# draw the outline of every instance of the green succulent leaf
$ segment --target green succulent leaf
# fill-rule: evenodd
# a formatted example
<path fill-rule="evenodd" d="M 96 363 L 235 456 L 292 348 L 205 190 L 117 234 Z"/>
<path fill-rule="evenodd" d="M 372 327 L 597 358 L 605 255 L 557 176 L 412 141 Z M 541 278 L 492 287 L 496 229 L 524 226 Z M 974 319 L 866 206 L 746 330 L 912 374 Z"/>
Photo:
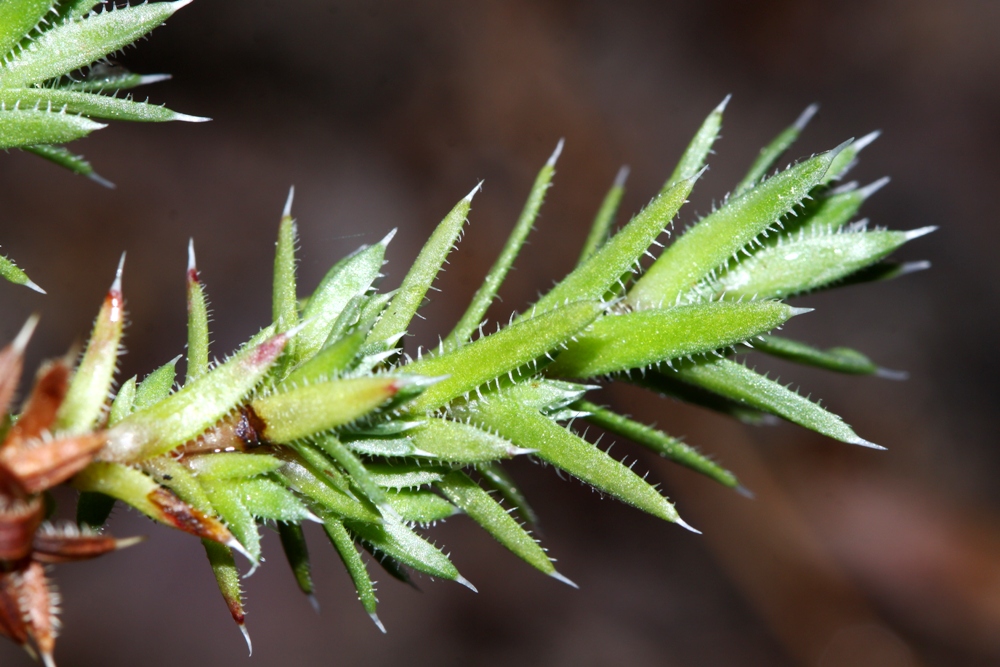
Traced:
<path fill-rule="evenodd" d="M 867 356 L 856 350 L 844 347 L 836 347 L 823 350 L 799 341 L 772 335 L 764 335 L 754 341 L 753 348 L 760 352 L 802 364 L 842 373 L 860 375 L 874 375 L 890 379 L 902 379 L 907 374 L 897 371 L 893 371 L 879 367 Z"/>
<path fill-rule="evenodd" d="M 708 116 L 694 136 L 671 175 L 665 183 L 661 190 L 662 194 L 675 187 L 683 181 L 693 178 L 704 168 L 706 160 L 715 142 L 718 138 L 724 111 L 732 95 L 728 95 Z"/>
<path fill-rule="evenodd" d="M 385 634 L 385 629 L 376 613 L 377 601 L 373 584 L 368 571 L 354 545 L 353 539 L 341 521 L 329 519 L 324 522 L 325 531 L 337 551 L 354 584 L 363 607 L 380 630 Z"/>
<path fill-rule="evenodd" d="M 387 492 L 388 501 L 396 513 L 406 522 L 424 525 L 431 524 L 448 518 L 460 512 L 458 508 L 449 501 L 433 492 L 422 490 L 400 490 Z"/>
<path fill-rule="evenodd" d="M 0 256 L 0 276 L 16 285 L 22 285 L 41 293 L 46 293 L 39 286 L 29 279 L 28 275 L 11 260 L 1 255 Z"/>
<path fill-rule="evenodd" d="M 6 54 L 21 42 L 24 36 L 35 30 L 52 11 L 55 4 L 54 0 L 4 0 L 0 5 L 0 54 Z"/>
<path fill-rule="evenodd" d="M 803 111 L 793 124 L 784 130 L 770 143 L 762 149 L 759 155 L 750 168 L 748 172 L 733 190 L 732 196 L 737 197 L 750 189 L 764 178 L 767 172 L 774 166 L 777 161 L 792 145 L 818 110 L 818 105 L 812 104 Z"/>
<path fill-rule="evenodd" d="M 301 591 L 308 596 L 314 607 L 319 608 L 313 596 L 314 591 L 307 543 L 301 525 L 297 523 L 284 522 L 278 521 L 277 526 L 282 546 L 292 572 Z"/>

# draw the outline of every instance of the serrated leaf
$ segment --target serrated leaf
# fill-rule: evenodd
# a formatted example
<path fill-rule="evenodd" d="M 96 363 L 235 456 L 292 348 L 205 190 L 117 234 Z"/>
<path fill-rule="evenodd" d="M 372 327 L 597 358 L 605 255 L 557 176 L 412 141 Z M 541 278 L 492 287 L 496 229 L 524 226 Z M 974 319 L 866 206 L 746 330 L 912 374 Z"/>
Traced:
<path fill-rule="evenodd" d="M 0 254 L 0 276 L 16 285 L 22 285 L 44 294 L 45 292 L 39 286 L 29 279 L 28 275 L 11 260 Z"/>
<path fill-rule="evenodd" d="M 749 297 L 760 298 L 785 298 L 830 284 L 880 260 L 910 240 L 934 230 L 930 227 L 905 232 L 885 231 L 848 231 L 836 233 L 816 233 L 782 239 L 777 245 L 764 247 L 728 269 L 711 284 L 714 291 L 729 298 Z"/>
<path fill-rule="evenodd" d="M 802 364 L 842 373 L 862 375 L 883 374 L 893 376 L 892 372 L 880 368 L 863 353 L 849 348 L 839 347 L 823 350 L 799 341 L 767 334 L 755 340 L 753 346 L 756 351 Z"/>
<path fill-rule="evenodd" d="M 221 594 L 233 619 L 244 634 L 249 647 L 250 643 L 249 636 L 245 629 L 245 617 L 239 573 L 230 548 L 212 541 L 203 539 L 202 543 L 204 547 L 218 587 Z"/>
<path fill-rule="evenodd" d="M 91 13 L 85 19 L 65 21 L 46 31 L 7 61 L 4 66 L 5 72 L 0 85 L 5 88 L 23 87 L 57 77 L 87 65 L 134 42 L 161 24 L 179 8 L 187 4 L 190 0 L 180 0 L 176 2 L 159 2 L 133 6 L 97 14 Z"/>
<path fill-rule="evenodd" d="M 586 378 L 636 368 L 642 368 L 661 362 L 729 347 L 771 330 L 801 311 L 776 301 L 755 301 L 742 303 L 715 302 L 662 309 L 650 309 L 601 318 L 585 332 L 576 337 L 545 371 L 554 376 Z"/>
<path fill-rule="evenodd" d="M 243 547 L 248 558 L 255 564 L 260 562 L 261 553 L 260 536 L 254 516 L 244 503 L 244 499 L 240 491 L 235 485 L 218 482 L 201 483 L 204 490 L 216 512 L 225 522 L 227 527 Z"/>
<path fill-rule="evenodd" d="M 107 293 L 95 322 L 85 351 L 75 370 L 67 392 L 57 414 L 56 426 L 59 431 L 72 434 L 82 433 L 92 428 L 102 415 L 102 410 L 110 391 L 117 362 L 124 319 L 124 301 L 121 289 L 121 278 L 122 264 L 119 265 L 115 280 Z"/>
<path fill-rule="evenodd" d="M 510 457 L 524 452 L 505 439 L 471 425 L 440 418 L 428 418 L 425 424 L 407 432 L 408 439 L 412 441 L 418 451 L 414 455 L 432 457 L 437 460 L 446 462 L 472 464 L 487 462 Z"/>
<path fill-rule="evenodd" d="M 300 438 L 314 435 L 351 422 L 373 411 L 396 395 L 408 380 L 399 377 L 381 376 L 333 380 L 322 383 L 282 389 L 272 394 L 251 400 L 251 407 L 265 425 L 263 435 L 267 440 L 277 443 L 289 443 Z"/>
<path fill-rule="evenodd" d="M 187 354 L 187 363 L 185 384 L 192 382 L 207 373 L 209 369 L 209 334 L 207 297 L 197 267 L 193 239 L 190 239 L 188 248 L 187 289 L 187 333 L 188 337 Z"/>
<path fill-rule="evenodd" d="M 447 376 L 428 388 L 410 404 L 409 410 L 415 413 L 433 410 L 456 398 L 541 357 L 563 343 L 598 317 L 605 305 L 598 301 L 581 301 L 553 309 L 546 313 L 519 321 L 494 334 L 481 338 L 470 344 L 439 356 L 427 357 L 407 365 L 405 371 L 429 377 Z"/>
<path fill-rule="evenodd" d="M 296 337 L 296 350 L 295 359 L 300 361 L 309 358 L 320 350 L 327 340 L 333 326 L 344 309 L 355 297 L 364 295 L 378 276 L 384 261 L 386 246 L 392 238 L 392 233 L 380 242 L 359 251 L 339 262 L 329 271 L 309 299 L 302 316 L 302 330 Z"/>
<path fill-rule="evenodd" d="M 287 461 L 276 474 L 290 488 L 301 494 L 311 501 L 310 508 L 325 520 L 332 514 L 336 517 L 348 518 L 366 522 L 377 523 L 383 521 L 378 513 L 338 489 L 329 481 L 300 462 Z"/>
<path fill-rule="evenodd" d="M 453 330 L 443 341 L 444 349 L 449 350 L 466 344 L 482 321 L 489 307 L 495 299 L 499 288 L 513 264 L 536 221 L 555 172 L 555 165 L 563 147 L 563 141 L 560 140 L 553 154 L 537 175 L 523 209 L 508 239 L 505 243 L 500 254 L 472 299 L 471 303 Z"/>
<path fill-rule="evenodd" d="M 460 471 L 452 471 L 436 484 L 445 496 L 509 550 L 529 564 L 546 574 L 556 577 L 557 573 L 551 560 L 535 540 L 496 500 L 467 475 Z"/>
<path fill-rule="evenodd" d="M 288 522 L 298 522 L 317 519 L 292 492 L 273 480 L 265 477 L 254 478 L 227 482 L 209 482 L 213 485 L 217 484 L 226 486 L 238 493 L 242 503 L 255 518 L 264 520 Z"/>
<path fill-rule="evenodd" d="M 275 254 L 273 279 L 272 318 L 276 325 L 278 332 L 285 332 L 297 326 L 298 322 L 295 251 L 297 243 L 297 228 L 291 214 L 294 191 L 294 186 L 290 190 L 280 222 Z M 301 341 L 295 340 L 286 351 L 288 355 Z"/>
<path fill-rule="evenodd" d="M 602 491 L 664 520 L 683 524 L 673 505 L 653 487 L 629 468 L 592 444 L 584 440 L 535 410 L 525 407 L 523 403 L 530 398 L 531 388 L 523 385 L 515 385 L 505 390 L 493 394 L 486 400 L 480 401 L 457 412 L 474 423 L 493 430 L 520 446 L 537 450 L 535 455 Z"/>
<path fill-rule="evenodd" d="M 110 409 L 108 419 L 108 426 L 113 426 L 132 412 L 136 391 L 136 376 L 134 376 L 123 383 L 116 394 Z"/>
<path fill-rule="evenodd" d="M 272 472 L 283 465 L 283 461 L 267 454 L 253 454 L 237 452 L 219 452 L 185 457 L 183 462 L 199 479 L 208 480 L 237 480 L 255 477 Z"/>
<path fill-rule="evenodd" d="M 606 194 L 592 224 L 578 260 L 578 266 L 582 264 L 588 259 L 607 241 L 625 190 L 624 186 L 629 172 L 628 167 L 623 166 L 617 174 L 612 186 Z"/>
<path fill-rule="evenodd" d="M 77 115 L 54 111 L 23 109 L 0 109 L 0 149 L 19 148 L 43 144 L 61 144 L 81 138 L 96 130 L 107 126 Z"/>
<path fill-rule="evenodd" d="M 132 414 L 109 431 L 105 455 L 119 461 L 138 461 L 165 453 L 196 437 L 231 411 L 263 378 L 282 350 L 286 340 L 285 334 L 278 334 L 251 348 L 242 350 L 227 361 L 156 404 Z"/>
<path fill-rule="evenodd" d="M 278 521 L 277 526 L 283 550 L 300 590 L 312 599 L 314 589 L 311 574 L 311 568 L 306 540 L 300 524 Z"/>
<path fill-rule="evenodd" d="M 733 190 L 732 196 L 739 196 L 757 184 L 796 140 L 818 109 L 818 105 L 812 104 L 804 110 L 793 124 L 781 132 L 774 140 L 764 147 L 744 177 Z"/>
<path fill-rule="evenodd" d="M 108 95 L 51 88 L 21 88 L 1 87 L 0 92 L 0 104 L 5 108 L 16 108 L 84 115 L 88 117 L 122 121 L 145 122 L 163 122 L 178 121 L 201 122 L 209 119 L 175 112 L 163 106 L 133 100 L 129 97 L 118 98 Z"/>
<path fill-rule="evenodd" d="M 357 357 L 366 338 L 366 332 L 358 331 L 341 338 L 322 349 L 286 376 L 284 383 L 288 385 L 303 385 L 323 382 L 336 378 L 350 367 Z"/>
<path fill-rule="evenodd" d="M 373 463 L 367 467 L 378 484 L 384 488 L 398 490 L 413 489 L 428 485 L 441 480 L 446 469 L 430 466 L 423 466 L 412 464 L 383 464 Z"/>
<path fill-rule="evenodd" d="M 324 528 L 331 542 L 337 551 L 354 584 L 361 602 L 365 610 L 383 633 L 385 629 L 376 614 L 377 599 L 369 573 L 356 549 L 352 538 L 341 521 L 331 520 L 324 521 Z"/>
<path fill-rule="evenodd" d="M 4 0 L 0 5 L 0 56 L 8 53 L 51 12 L 54 4 L 54 0 Z"/>
<path fill-rule="evenodd" d="M 535 306 L 532 313 L 543 313 L 569 301 L 603 298 L 610 288 L 618 282 L 623 275 L 635 269 L 638 261 L 656 239 L 666 228 L 685 202 L 700 174 L 696 173 L 689 178 L 684 179 L 670 189 L 663 192 L 606 243 L 588 260 L 579 266 L 544 296 Z"/>
<path fill-rule="evenodd" d="M 630 382 L 655 392 L 662 397 L 669 397 L 726 415 L 747 424 L 757 426 L 775 422 L 776 418 L 772 415 L 719 395 L 697 386 L 683 382 L 677 378 L 675 373 L 663 373 L 656 370 L 646 372 L 632 371 L 622 376 Z"/>
<path fill-rule="evenodd" d="M 628 296 L 629 303 L 638 307 L 651 307 L 672 303 L 707 275 L 749 244 L 759 235 L 800 203 L 821 180 L 835 157 L 848 145 L 844 144 L 835 149 L 806 160 L 772 177 L 740 196 L 729 200 L 726 204 L 704 218 L 669 246 L 630 290 Z"/>
<path fill-rule="evenodd" d="M 84 176 L 107 188 L 115 188 L 114 184 L 95 172 L 91 164 L 83 156 L 75 154 L 64 147 L 40 144 L 42 145 L 24 146 L 20 150 L 34 154 L 76 174 Z"/>
<path fill-rule="evenodd" d="M 664 373 L 674 374 L 677 378 L 754 408 L 768 412 L 842 442 L 877 448 L 879 447 L 861 438 L 839 417 L 806 398 L 738 363 L 725 359 L 710 359 L 696 363 L 684 365 Z"/>
<path fill-rule="evenodd" d="M 714 143 L 718 137 L 724 111 L 732 95 L 725 98 L 707 117 L 694 136 L 689 144 L 672 174 L 665 183 L 661 190 L 662 194 L 675 187 L 684 180 L 692 178 L 701 171 Z"/>
<path fill-rule="evenodd" d="M 315 440 L 315 445 L 346 471 L 354 485 L 372 502 L 380 507 L 386 506 L 387 501 L 385 493 L 359 458 L 334 436 L 327 434 Z"/>
<path fill-rule="evenodd" d="M 442 551 L 424 539 L 397 519 L 387 516 L 382 525 L 367 524 L 352 522 L 345 522 L 347 527 L 374 548 L 419 571 L 444 579 L 455 581 L 475 590 L 469 582 L 465 579 Z"/>
<path fill-rule="evenodd" d="M 690 446 L 653 427 L 643 424 L 587 401 L 579 401 L 573 406 L 578 410 L 589 413 L 585 419 L 589 422 L 611 432 L 625 437 L 677 463 L 700 473 L 729 488 L 739 488 L 739 482 L 733 474 Z"/>
<path fill-rule="evenodd" d="M 477 187 L 457 204 L 437 227 L 421 250 L 388 307 L 369 332 L 368 343 L 379 347 L 379 351 L 388 350 L 408 329 L 412 319 L 441 269 L 447 256 L 455 245 L 465 224 Z"/>
<path fill-rule="evenodd" d="M 538 517 L 524 494 L 500 463 L 491 463 L 478 466 L 476 470 L 482 478 L 483 482 L 499 493 L 502 499 L 517 512 L 523 520 L 533 525 L 538 523 Z"/>
<path fill-rule="evenodd" d="M 416 490 L 395 490 L 386 492 L 388 502 L 397 514 L 405 521 L 409 523 L 429 524 L 443 520 L 456 514 L 460 511 L 446 499 L 430 491 Z"/>
<path fill-rule="evenodd" d="M 136 395 L 133 404 L 133 411 L 144 410 L 167 398 L 172 393 L 176 375 L 176 363 L 179 358 L 175 358 L 162 365 L 145 377 L 136 390 Z"/>

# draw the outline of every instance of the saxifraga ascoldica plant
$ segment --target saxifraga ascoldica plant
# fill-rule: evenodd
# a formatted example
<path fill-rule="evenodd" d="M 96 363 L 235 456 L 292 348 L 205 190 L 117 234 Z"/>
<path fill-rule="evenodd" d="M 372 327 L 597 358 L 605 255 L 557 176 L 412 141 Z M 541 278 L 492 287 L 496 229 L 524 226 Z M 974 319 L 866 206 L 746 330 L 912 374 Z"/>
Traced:
<path fill-rule="evenodd" d="M 53 665 L 57 598 L 43 565 L 98 556 L 136 542 L 109 537 L 102 529 L 116 501 L 201 539 L 227 607 L 248 641 L 235 551 L 256 568 L 261 558 L 259 526 L 275 528 L 300 589 L 312 600 L 313 590 L 303 522 L 319 523 L 343 562 L 364 608 L 381 630 L 369 565 L 374 562 L 403 582 L 415 571 L 474 587 L 419 529 L 465 513 L 510 551 L 544 573 L 571 585 L 529 531 L 536 516 L 502 462 L 526 454 L 644 511 L 690 529 L 655 485 L 578 434 L 577 423 L 594 424 L 741 492 L 737 477 L 686 443 L 593 402 L 608 381 L 626 382 L 754 424 L 777 416 L 843 442 L 872 447 L 837 416 L 740 362 L 738 347 L 837 372 L 892 377 L 861 353 L 847 348 L 822 349 L 769 333 L 808 309 L 789 306 L 783 300 L 845 284 L 891 279 L 927 265 L 886 260 L 896 248 L 931 228 L 902 232 L 877 229 L 853 220 L 861 205 L 886 179 L 865 186 L 841 181 L 873 134 L 776 171 L 772 169 L 815 111 L 813 106 L 766 147 L 723 204 L 682 233 L 646 267 L 639 263 L 671 225 L 698 180 L 721 125 L 724 102 L 709 115 L 658 195 L 625 225 L 613 231 L 626 173 L 620 172 L 597 214 L 576 268 L 538 300 L 486 334 L 483 319 L 536 218 L 554 174 L 561 144 L 539 173 L 514 231 L 461 319 L 436 348 L 406 355 L 401 341 L 466 222 L 476 189 L 459 201 L 435 230 L 397 290 L 377 289 L 391 234 L 336 263 L 310 295 L 300 295 L 295 274 L 296 229 L 289 198 L 279 224 L 273 287 L 273 320 L 224 362 L 210 365 L 207 306 L 191 243 L 187 273 L 188 340 L 185 378 L 176 385 L 174 359 L 143 378 L 125 379 L 109 404 L 122 333 L 124 305 L 120 265 L 81 357 L 48 362 L 18 415 L 9 410 L 35 317 L 0 354 L 0 406 L 5 417 L 0 455 L 0 632 Z M 94 91 L 149 80 L 123 71 L 107 86 L 66 74 L 142 35 L 187 2 L 159 3 L 89 14 L 90 2 L 0 2 L 0 33 L 30 27 L 0 68 L 4 146 L 26 147 L 88 176 L 91 167 L 56 145 L 96 128 L 87 114 L 146 121 L 159 108 L 104 95 Z M 45 522 L 44 491 L 65 482 L 80 490 L 76 522 Z M 64 42 L 60 33 L 106 40 L 72 62 L 42 68 L 46 49 Z M 78 128 L 58 135 L 47 122 Z M 28 281 L 8 266 L 5 275 L 22 284 Z M 48 20 L 28 21 L 29 8 Z"/>

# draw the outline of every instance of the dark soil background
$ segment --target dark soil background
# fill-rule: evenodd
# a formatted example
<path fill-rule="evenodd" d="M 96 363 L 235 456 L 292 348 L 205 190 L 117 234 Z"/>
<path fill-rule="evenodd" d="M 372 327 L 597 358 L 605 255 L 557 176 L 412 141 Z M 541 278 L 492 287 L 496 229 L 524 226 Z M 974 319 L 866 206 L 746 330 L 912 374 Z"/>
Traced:
<path fill-rule="evenodd" d="M 321 615 L 297 592 L 274 535 L 264 538 L 268 563 L 245 584 L 255 653 L 251 660 L 218 595 L 198 541 L 121 510 L 113 521 L 115 534 L 149 534 L 144 545 L 97 561 L 57 568 L 66 629 L 56 652 L 60 665 L 613 665 L 992 665 L 1000 663 L 1000 458 L 995 432 L 997 310 L 1000 159 L 1000 4 L 986 0 L 576 2 L 519 0 L 406 2 L 199 0 L 119 60 L 139 72 L 172 71 L 175 80 L 148 89 L 152 100 L 215 120 L 211 124 L 115 125 L 76 145 L 118 189 L 110 192 L 23 153 L 0 156 L 2 251 L 15 258 L 49 294 L 5 286 L 2 338 L 9 339 L 32 310 L 43 314 L 30 366 L 84 338 L 123 249 L 128 251 L 124 283 L 131 318 L 121 378 L 148 371 L 184 349 L 186 240 L 193 237 L 214 310 L 214 352 L 221 357 L 268 321 L 273 239 L 288 187 L 295 183 L 303 290 L 311 289 L 335 259 L 397 227 L 385 284 L 395 286 L 435 223 L 482 178 L 468 231 L 411 342 L 432 343 L 453 324 L 508 233 L 533 179 L 561 136 L 567 144 L 542 219 L 492 315 L 505 318 L 571 269 L 594 211 L 620 164 L 632 165 L 622 222 L 653 196 L 703 117 L 728 93 L 734 94 L 711 167 L 680 219 L 691 223 L 736 182 L 761 146 L 813 101 L 822 107 L 789 160 L 882 128 L 852 176 L 865 184 L 889 173 L 894 181 L 863 209 L 875 224 L 901 229 L 940 224 L 941 230 L 902 249 L 902 259 L 931 259 L 934 269 L 894 282 L 801 298 L 817 311 L 790 324 L 785 331 L 822 345 L 849 344 L 912 376 L 905 382 L 832 376 L 771 363 L 775 370 L 844 416 L 862 436 L 889 447 L 880 453 L 830 441 L 790 425 L 754 429 L 635 391 L 605 390 L 600 397 L 715 454 L 758 493 L 752 502 L 620 443 L 616 452 L 639 457 L 703 537 L 651 519 L 523 460 L 512 467 L 541 512 L 544 537 L 562 572 L 580 584 L 578 592 L 532 571 L 460 517 L 431 531 L 480 592 L 419 577 L 420 593 L 379 574 L 383 637 L 360 609 L 346 574 L 319 532 L 310 533 Z M 2 643 L 0 665 L 31 665 L 22 652 Z"/>

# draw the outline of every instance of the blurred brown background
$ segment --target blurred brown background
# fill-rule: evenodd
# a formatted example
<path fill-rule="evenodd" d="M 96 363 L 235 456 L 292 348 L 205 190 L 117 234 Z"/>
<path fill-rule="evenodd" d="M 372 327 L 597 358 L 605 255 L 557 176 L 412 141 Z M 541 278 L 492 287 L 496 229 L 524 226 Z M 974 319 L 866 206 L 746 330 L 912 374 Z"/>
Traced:
<path fill-rule="evenodd" d="M 313 287 L 333 260 L 397 227 L 385 285 L 395 286 L 432 226 L 482 178 L 469 230 L 418 327 L 416 342 L 431 343 L 453 323 L 510 229 L 536 172 L 561 136 L 568 141 L 541 222 L 493 314 L 504 319 L 571 268 L 591 217 L 620 164 L 633 167 L 622 217 L 635 212 L 654 194 L 705 114 L 730 92 L 734 95 L 712 165 L 681 217 L 689 224 L 739 178 L 760 147 L 814 100 L 822 109 L 789 158 L 801 157 L 879 128 L 885 131 L 851 176 L 865 183 L 889 173 L 894 181 L 863 209 L 874 223 L 904 229 L 940 224 L 942 230 L 903 249 L 901 258 L 932 260 L 934 269 L 899 281 L 799 299 L 818 310 L 785 329 L 820 345 L 847 344 L 912 375 L 908 382 L 839 377 L 768 363 L 890 451 L 876 452 L 836 443 L 789 425 L 754 429 L 633 391 L 608 390 L 599 398 L 678 434 L 729 464 L 758 497 L 748 500 L 622 444 L 615 452 L 639 457 L 703 537 L 651 519 L 523 460 L 512 467 L 541 511 L 544 536 L 562 571 L 582 586 L 577 592 L 532 571 L 459 517 L 431 532 L 481 593 L 420 577 L 418 593 L 376 572 L 387 636 L 380 635 L 357 604 L 349 580 L 319 532 L 310 534 L 321 616 L 296 590 L 274 535 L 264 538 L 268 564 L 245 583 L 255 654 L 249 663 L 196 541 L 120 511 L 114 532 L 149 534 L 149 541 L 127 553 L 57 569 L 67 631 L 56 649 L 60 665 L 566 664 L 581 665 L 1000 665 L 1000 460 L 990 408 L 996 395 L 997 185 L 1000 180 L 1000 4 L 986 0 L 583 2 L 522 0 L 403 2 L 200 0 L 119 60 L 139 72 L 170 71 L 176 79 L 148 90 L 152 100 L 216 119 L 207 125 L 114 126 L 77 145 L 119 189 L 110 192 L 19 152 L 1 158 L 3 247 L 50 293 L 45 298 L 20 288 L 3 288 L 5 340 L 37 309 L 44 317 L 31 349 L 35 360 L 61 353 L 86 333 L 122 250 L 129 251 L 124 280 L 131 318 L 121 377 L 147 371 L 183 351 L 185 243 L 193 235 L 214 310 L 214 350 L 220 357 L 268 321 L 273 237 L 288 185 L 296 184 L 303 290 Z M 19 650 L 0 643 L 0 665 L 31 665 Z"/>

